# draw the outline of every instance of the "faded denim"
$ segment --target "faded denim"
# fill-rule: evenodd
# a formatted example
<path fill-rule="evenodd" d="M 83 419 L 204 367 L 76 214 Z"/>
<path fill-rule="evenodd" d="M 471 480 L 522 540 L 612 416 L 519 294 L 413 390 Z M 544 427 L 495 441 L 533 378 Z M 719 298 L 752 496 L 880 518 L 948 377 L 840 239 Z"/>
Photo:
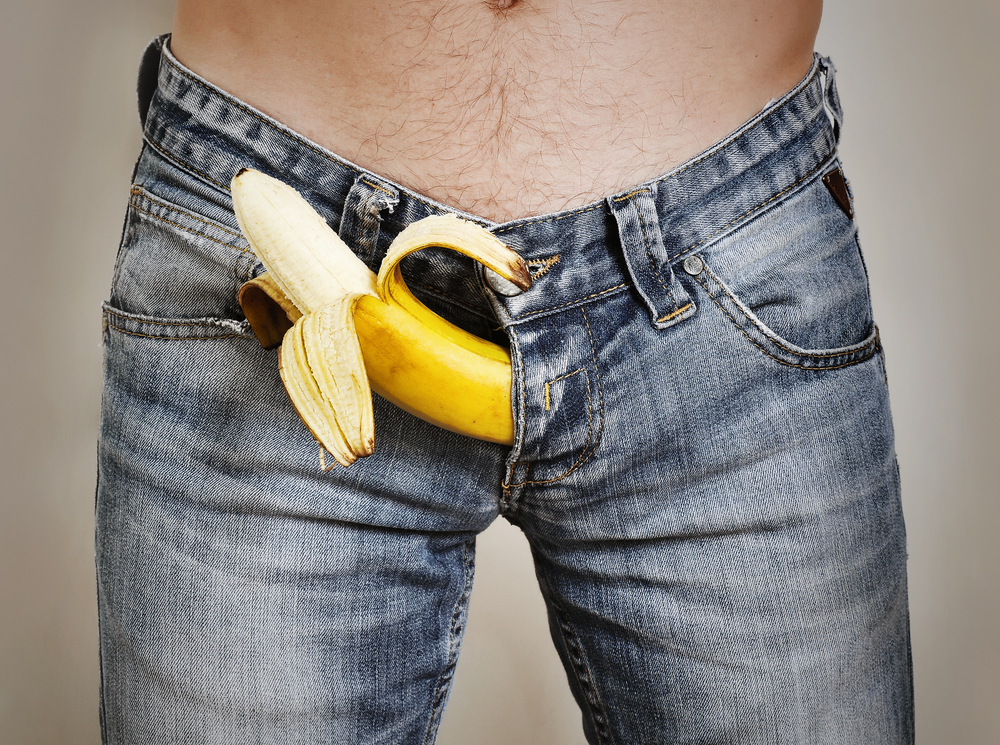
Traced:
<path fill-rule="evenodd" d="M 295 185 L 373 269 L 404 225 L 449 209 L 344 161 L 182 68 L 158 39 L 147 52 L 139 82 L 145 131 L 105 318 L 105 383 L 99 461 L 97 552 L 102 664 L 102 721 L 105 743 L 433 743 L 458 658 L 473 575 L 476 535 L 500 515 L 522 528 L 530 543 L 553 634 L 591 743 L 910 743 L 914 737 L 903 523 L 884 362 L 850 204 L 840 205 L 822 179 L 836 169 L 840 107 L 829 62 L 818 57 L 803 82 L 728 138 L 667 175 L 579 209 L 487 227 L 526 258 L 536 278 L 532 290 L 510 297 L 493 291 L 477 265 L 451 252 L 425 251 L 405 261 L 406 280 L 430 308 L 479 335 L 510 345 L 514 366 L 515 446 L 507 449 L 440 430 L 375 397 L 377 452 L 347 469 L 329 465 L 288 402 L 278 377 L 276 352 L 260 349 L 235 300 L 239 285 L 263 270 L 238 231 L 227 185 L 239 168 L 254 167 Z"/>

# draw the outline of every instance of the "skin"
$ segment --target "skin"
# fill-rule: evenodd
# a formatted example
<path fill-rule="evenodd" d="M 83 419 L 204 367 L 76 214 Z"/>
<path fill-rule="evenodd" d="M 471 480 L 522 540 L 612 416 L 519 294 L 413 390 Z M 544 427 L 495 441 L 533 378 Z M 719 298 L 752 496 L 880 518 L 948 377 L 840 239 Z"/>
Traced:
<path fill-rule="evenodd" d="M 498 222 L 580 206 L 664 173 L 725 136 L 797 83 L 808 70 L 822 10 L 821 0 L 352 0 L 178 0 L 171 48 L 180 61 L 205 78 L 350 161 L 444 203 Z"/>

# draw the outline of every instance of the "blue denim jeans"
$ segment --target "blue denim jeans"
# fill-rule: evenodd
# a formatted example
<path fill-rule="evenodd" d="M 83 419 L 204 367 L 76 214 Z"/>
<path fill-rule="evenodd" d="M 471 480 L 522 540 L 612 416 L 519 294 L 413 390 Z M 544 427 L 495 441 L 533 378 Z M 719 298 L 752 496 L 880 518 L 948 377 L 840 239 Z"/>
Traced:
<path fill-rule="evenodd" d="M 281 389 L 275 352 L 260 348 L 235 301 L 240 284 L 263 271 L 237 227 L 227 186 L 239 168 L 254 167 L 296 186 L 372 269 L 403 226 L 449 209 L 343 160 L 185 70 L 158 39 L 146 54 L 140 80 L 144 135 L 105 318 L 105 372 L 97 512 L 103 732 L 106 743 L 433 743 L 458 658 L 473 577 L 476 535 L 500 515 L 521 528 L 530 544 L 552 631 L 590 743 L 909 743 L 914 736 L 903 520 L 882 349 L 873 319 L 851 202 L 836 151 L 840 114 L 831 65 L 819 57 L 803 82 L 726 139 L 662 177 L 578 209 L 499 225 L 475 218 L 524 256 L 536 277 L 532 289 L 512 296 L 493 289 L 478 265 L 452 252 L 425 250 L 403 265 L 408 283 L 435 312 L 512 350 L 515 442 L 512 448 L 475 441 L 420 421 L 375 396 L 377 452 L 347 469 L 329 466 Z"/>

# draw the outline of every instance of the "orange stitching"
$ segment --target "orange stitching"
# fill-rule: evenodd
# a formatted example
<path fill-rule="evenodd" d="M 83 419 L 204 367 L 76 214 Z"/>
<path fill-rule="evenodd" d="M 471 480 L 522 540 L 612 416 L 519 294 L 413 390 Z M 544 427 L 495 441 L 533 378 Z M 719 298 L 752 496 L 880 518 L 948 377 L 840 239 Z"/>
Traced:
<path fill-rule="evenodd" d="M 592 356 L 595 366 L 595 373 L 599 397 L 600 423 L 596 438 L 592 440 L 588 433 L 588 441 L 581 452 L 580 457 L 567 472 L 558 477 L 542 481 L 526 481 L 520 484 L 514 485 L 509 488 L 520 487 L 529 484 L 548 484 L 565 478 L 581 467 L 596 453 L 603 431 L 603 394 L 596 351 L 593 341 L 592 331 L 584 308 L 580 308 L 587 328 L 592 352 Z M 590 400 L 589 374 L 586 378 L 588 393 L 588 416 L 592 418 Z M 586 453 L 589 448 L 590 452 Z"/>
<path fill-rule="evenodd" d="M 612 200 L 615 202 L 619 202 L 628 200 L 634 196 L 643 192 L 647 192 L 652 193 L 652 187 L 646 186 L 644 187 L 638 188 L 622 196 L 617 197 Z"/>
<path fill-rule="evenodd" d="M 515 320 L 519 320 L 527 317 L 533 315 L 553 310 L 557 310 L 574 304 L 581 303 L 604 294 L 606 294 L 626 286 L 626 282 L 606 289 L 594 294 L 565 303 L 564 304 L 530 312 L 517 316 Z"/>
<path fill-rule="evenodd" d="M 560 261 L 561 255 L 557 253 L 556 255 L 543 259 L 533 260 L 525 262 L 528 267 L 538 266 L 542 267 L 536 272 L 532 273 L 532 278 L 537 279 L 543 276 L 550 271 L 551 268 Z"/>
<path fill-rule="evenodd" d="M 790 354 L 801 357 L 809 357 L 818 359 L 825 358 L 839 357 L 862 351 L 876 341 L 877 336 L 873 336 L 871 340 L 850 351 L 819 354 L 796 351 L 785 346 L 776 339 L 766 335 L 772 343 Z M 722 282 L 713 273 L 706 264 L 705 269 L 712 278 L 718 285 L 722 292 L 728 296 L 750 323 L 757 327 L 758 323 L 753 320 L 741 306 L 733 294 L 729 292 Z M 738 324 L 734 318 L 733 322 Z"/>
<path fill-rule="evenodd" d="M 381 191 L 386 194 L 392 197 L 397 197 L 397 194 L 378 184 L 372 182 L 362 177 L 361 182 L 374 189 Z"/>
<path fill-rule="evenodd" d="M 200 222 L 241 239 L 245 238 L 241 233 L 233 231 L 223 226 L 203 218 L 194 213 L 188 211 L 170 203 L 165 202 L 153 197 L 145 188 L 140 185 L 135 185 L 131 191 L 132 195 L 157 205 L 170 212 L 180 214 Z"/>
<path fill-rule="evenodd" d="M 574 371 L 558 377 L 546 382 L 544 388 L 545 410 L 550 411 L 550 398 L 549 389 L 551 384 L 560 380 L 562 380 L 582 372 L 586 375 L 587 371 L 583 368 L 580 368 Z"/>
<path fill-rule="evenodd" d="M 546 484 L 555 482 L 567 477 L 585 463 L 589 458 L 588 452 L 593 442 L 593 424 L 592 407 L 590 402 L 591 394 L 591 389 L 589 383 L 589 376 L 585 376 L 585 381 L 587 389 L 588 437 L 576 460 L 565 473 L 559 476 L 551 479 L 537 481 L 531 480 L 527 480 L 519 484 L 512 485 L 512 488 L 521 487 L 530 484 Z M 530 467 L 530 462 L 527 463 L 525 471 L 525 475 L 527 478 Z"/>
<path fill-rule="evenodd" d="M 693 303 L 688 303 L 688 304 L 661 318 L 657 319 L 657 323 L 664 322 L 673 318 L 681 314 L 687 310 L 692 307 Z"/>
<path fill-rule="evenodd" d="M 832 370 L 854 365 L 869 360 L 877 351 L 877 346 L 868 354 L 864 357 L 836 365 L 820 367 L 812 367 L 800 365 L 785 361 L 767 352 L 761 345 L 754 341 L 732 316 L 711 294 L 699 278 L 694 278 L 701 284 L 710 298 L 730 319 L 736 328 L 755 346 L 766 356 L 783 365 L 805 370 L 814 371 Z M 879 340 L 877 326 L 873 343 Z"/>

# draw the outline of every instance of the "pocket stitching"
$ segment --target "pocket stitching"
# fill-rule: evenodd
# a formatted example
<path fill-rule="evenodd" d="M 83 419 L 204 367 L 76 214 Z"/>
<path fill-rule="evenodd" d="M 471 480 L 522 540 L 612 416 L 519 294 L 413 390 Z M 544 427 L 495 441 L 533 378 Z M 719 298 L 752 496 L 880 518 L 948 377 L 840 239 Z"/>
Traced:
<path fill-rule="evenodd" d="M 800 358 L 812 358 L 819 359 L 852 356 L 867 352 L 864 356 L 835 365 L 812 366 L 796 364 L 782 359 L 769 353 L 764 347 L 752 338 L 732 314 L 720 304 L 700 277 L 694 276 L 709 297 L 730 320 L 737 329 L 756 347 L 768 357 L 786 366 L 807 370 L 830 370 L 845 367 L 863 362 L 869 359 L 878 351 L 879 343 L 879 333 L 876 325 L 870 339 L 854 349 L 847 348 L 844 352 L 829 354 L 811 354 L 807 352 L 795 352 L 783 346 L 774 339 L 766 335 L 769 340 L 777 346 L 791 355 Z M 724 293 L 740 307 L 733 296 L 727 292 L 724 286 L 719 283 Z M 764 332 L 751 319 L 747 319 L 762 333 Z M 718 282 L 717 278 L 705 267 L 710 276 Z"/>
<path fill-rule="evenodd" d="M 252 277 L 257 258 L 247 240 L 240 234 L 219 223 L 211 221 L 197 214 L 154 196 L 140 184 L 135 184 L 131 190 L 132 198 L 129 206 L 136 211 L 146 215 L 155 220 L 171 225 L 188 234 L 196 235 L 239 252 L 234 258 L 233 272 L 235 279 L 234 293 L 238 291 L 239 287 Z M 246 242 L 245 246 L 224 241 L 188 226 L 165 218 L 140 206 L 140 200 L 156 205 L 168 213 L 196 221 Z M 246 268 L 242 271 L 239 266 L 245 257 L 249 257 Z"/>
<path fill-rule="evenodd" d="M 131 204 L 131 208 L 161 222 L 174 226 L 183 231 L 189 233 L 203 237 L 220 245 L 238 250 L 242 254 L 247 252 L 249 246 L 241 249 L 238 245 L 234 245 L 218 239 L 189 227 L 169 220 L 156 214 L 142 208 L 135 204 Z M 199 219 L 191 215 L 189 215 L 194 219 Z"/>
<path fill-rule="evenodd" d="M 161 336 L 141 333 L 122 328 L 110 322 L 107 322 L 107 327 L 131 336 L 153 339 L 177 341 L 180 340 L 193 340 L 206 341 L 233 338 L 249 338 L 244 334 L 234 333 L 215 336 Z"/>
<path fill-rule="evenodd" d="M 537 485 L 548 484 L 564 479 L 584 465 L 596 452 L 602 436 L 604 416 L 603 395 L 596 351 L 594 347 L 592 331 L 585 310 L 581 306 L 581 313 L 587 326 L 595 372 L 599 401 L 599 412 L 600 418 L 596 437 L 591 428 L 588 433 L 588 440 L 583 447 L 577 460 L 566 472 L 555 478 L 544 480 L 527 480 L 518 484 L 513 484 L 506 488 L 522 487 L 529 484 Z M 591 391 L 589 381 L 589 373 L 585 379 L 587 384 L 588 392 L 587 400 L 588 416 L 592 425 L 593 409 L 591 403 Z M 526 466 L 526 475 L 530 467 L 531 463 L 529 461 Z M 568 377 L 576 372 L 561 376 Z M 580 368 L 586 373 L 586 369 Z"/>
<path fill-rule="evenodd" d="M 745 317 L 777 346 L 792 355 L 819 359 L 843 356 L 864 350 L 868 346 L 875 342 L 875 337 L 857 344 L 844 347 L 839 351 L 824 353 L 814 353 L 807 350 L 794 350 L 782 343 L 782 339 L 759 320 L 753 317 L 745 310 L 744 305 L 710 269 L 705 263 L 705 270 L 719 286 L 722 291 L 730 298 Z"/>
<path fill-rule="evenodd" d="M 118 311 L 105 302 L 103 309 L 105 327 L 114 329 L 124 334 L 146 338 L 170 340 L 208 340 L 228 338 L 248 338 L 253 335 L 245 322 L 226 319 L 217 319 L 211 318 L 182 320 L 157 319 L 151 317 L 139 316 Z M 146 334 L 123 327 L 112 322 L 109 317 L 117 318 L 137 324 L 141 327 L 150 326 L 175 327 L 189 327 L 193 329 L 213 329 L 230 332 L 217 334 L 181 336 Z M 241 327 L 244 331 L 234 331 L 234 326 Z"/>
<path fill-rule="evenodd" d="M 223 225 L 209 220 L 179 206 L 158 197 L 148 190 L 141 184 L 136 184 L 132 186 L 131 194 L 133 198 L 137 197 L 157 205 L 168 211 L 183 215 L 233 236 L 238 239 L 245 239 L 242 233 L 234 231 Z M 231 246 L 237 249 L 238 246 Z M 244 251 L 248 249 L 241 249 Z"/>

